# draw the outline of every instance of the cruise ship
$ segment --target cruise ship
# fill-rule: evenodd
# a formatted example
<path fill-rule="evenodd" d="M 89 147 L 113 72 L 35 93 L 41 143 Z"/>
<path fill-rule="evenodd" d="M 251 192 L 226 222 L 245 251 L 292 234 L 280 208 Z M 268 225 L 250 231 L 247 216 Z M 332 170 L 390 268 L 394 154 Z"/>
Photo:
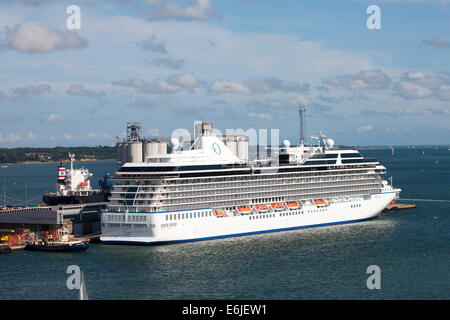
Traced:
<path fill-rule="evenodd" d="M 286 139 L 280 147 L 272 148 L 270 157 L 259 157 L 252 162 L 237 156 L 226 142 L 210 130 L 203 130 L 195 140 L 190 148 L 180 148 L 178 139 L 172 139 L 173 149 L 171 153 L 147 155 L 140 163 L 131 162 L 123 164 L 111 179 L 115 182 L 106 210 L 102 214 L 101 226 L 102 230 L 101 242 L 115 244 L 160 244 L 195 241 L 321 226 L 362 221 L 377 217 L 390 202 L 398 197 L 401 190 L 394 187 L 380 177 L 387 171 L 376 159 L 365 158 L 357 150 L 334 147 L 334 141 L 320 134 L 317 145 L 304 145 L 292 146 Z"/>

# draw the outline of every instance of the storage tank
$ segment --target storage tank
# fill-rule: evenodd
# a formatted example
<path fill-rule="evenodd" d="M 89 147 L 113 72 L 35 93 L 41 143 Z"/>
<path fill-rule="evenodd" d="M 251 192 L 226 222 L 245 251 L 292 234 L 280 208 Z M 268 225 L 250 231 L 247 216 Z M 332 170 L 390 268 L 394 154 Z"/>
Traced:
<path fill-rule="evenodd" d="M 120 168 L 123 164 L 123 160 L 122 153 L 123 143 L 121 142 L 117 142 L 116 147 L 116 163 L 117 169 L 121 169 Z"/>
<path fill-rule="evenodd" d="M 167 154 L 167 143 L 164 141 L 160 141 L 158 144 L 158 153 L 161 154 Z"/>
<path fill-rule="evenodd" d="M 121 163 L 122 167 L 125 163 L 129 162 L 128 153 L 128 144 L 127 142 L 123 142 L 122 145 L 122 153 L 121 151 L 122 157 L 122 165 Z"/>
<path fill-rule="evenodd" d="M 158 142 L 156 141 L 146 141 L 144 144 L 144 161 L 148 156 L 157 154 L 158 152 Z"/>
<path fill-rule="evenodd" d="M 236 137 L 232 136 L 228 136 L 226 140 L 226 145 L 230 150 L 232 154 L 236 156 L 237 154 L 237 146 Z"/>
<path fill-rule="evenodd" d="M 128 144 L 128 162 L 137 163 L 138 163 L 142 162 L 143 156 L 142 150 L 143 150 L 142 142 L 140 141 L 133 141 Z"/>
<path fill-rule="evenodd" d="M 151 141 L 150 144 L 150 154 L 154 155 L 159 153 L 158 148 L 159 145 L 157 141 Z"/>
<path fill-rule="evenodd" d="M 245 137 L 241 137 L 238 139 L 237 146 L 237 156 L 239 159 L 248 161 L 248 139 Z"/>

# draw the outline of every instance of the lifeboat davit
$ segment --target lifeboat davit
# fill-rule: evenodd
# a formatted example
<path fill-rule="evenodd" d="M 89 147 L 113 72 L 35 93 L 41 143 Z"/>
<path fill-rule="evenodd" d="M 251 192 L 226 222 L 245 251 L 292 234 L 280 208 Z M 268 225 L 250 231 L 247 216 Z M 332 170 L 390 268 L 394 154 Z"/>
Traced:
<path fill-rule="evenodd" d="M 282 203 L 272 203 L 271 205 L 273 209 L 279 211 L 279 210 L 283 210 L 285 207 Z"/>
<path fill-rule="evenodd" d="M 262 205 L 256 205 L 255 208 L 258 212 L 263 212 L 261 213 L 268 212 L 270 210 L 268 206 L 264 204 L 260 204 Z"/>
<path fill-rule="evenodd" d="M 244 214 L 248 214 L 252 212 L 252 209 L 248 207 L 244 206 L 239 207 L 237 208 L 239 212 L 239 213 Z"/>
<path fill-rule="evenodd" d="M 288 201 L 290 202 L 286 202 L 287 207 L 290 209 L 298 209 L 300 206 L 299 202 L 295 201 Z"/>
<path fill-rule="evenodd" d="M 216 209 L 217 210 L 214 210 L 215 213 L 217 217 L 221 217 L 226 216 L 226 212 L 225 211 Z"/>

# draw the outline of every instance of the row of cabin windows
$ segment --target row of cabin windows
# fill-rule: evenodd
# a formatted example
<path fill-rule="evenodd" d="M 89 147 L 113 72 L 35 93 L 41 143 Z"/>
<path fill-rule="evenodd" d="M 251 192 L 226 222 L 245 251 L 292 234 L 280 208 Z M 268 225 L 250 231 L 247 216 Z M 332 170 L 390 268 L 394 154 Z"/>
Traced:
<path fill-rule="evenodd" d="M 108 215 L 108 221 L 123 222 L 125 221 L 125 216 L 121 215 Z"/>
<path fill-rule="evenodd" d="M 250 187 L 250 188 L 265 187 L 269 187 L 281 184 L 292 185 L 300 184 L 304 187 L 312 183 L 317 183 L 338 184 L 342 181 L 351 182 L 349 181 L 361 180 L 368 181 L 374 179 L 378 181 L 379 177 L 375 175 L 343 175 L 341 176 L 328 176 L 316 177 L 283 179 L 282 181 L 277 180 L 263 181 L 252 181 L 212 184 L 208 184 L 200 185 L 194 184 L 183 186 L 176 186 L 168 188 L 166 191 L 171 192 L 177 192 L 181 196 L 185 195 L 179 191 L 210 192 L 214 189 L 219 189 L 215 192 L 220 192 L 220 189 Z M 116 189 L 112 192 L 120 194 L 127 191 L 125 187 L 121 189 Z M 141 188 L 141 193 L 151 193 Z M 161 193 L 163 196 L 165 193 Z"/>
<path fill-rule="evenodd" d="M 284 201 L 284 198 L 282 197 L 269 197 L 271 198 L 266 198 L 252 199 L 251 203 L 262 203 L 273 202 L 277 202 Z"/>
<path fill-rule="evenodd" d="M 275 214 L 270 214 L 266 215 L 259 215 L 249 216 L 250 221 L 251 220 L 260 219 L 267 218 L 271 218 L 275 217 Z"/>
<path fill-rule="evenodd" d="M 304 198 L 329 198 L 345 196 L 359 195 L 361 192 L 361 190 L 368 194 L 373 193 L 378 193 L 382 189 L 357 189 L 353 190 L 349 190 L 345 192 L 314 193 L 300 192 L 302 193 L 290 192 L 286 195 L 289 196 L 295 195 L 295 198 L 303 197 Z M 178 210 L 195 209 L 199 204 L 194 203 L 190 204 L 185 203 L 179 205 L 177 204 L 164 206 L 164 211 L 174 210 Z M 222 207 L 227 210 L 231 210 L 235 207 L 230 207 L 230 205 L 236 206 L 240 204 L 235 199 L 225 201 L 208 201 L 216 207 Z M 200 204 L 204 205 L 205 203 Z"/>
<path fill-rule="evenodd" d="M 351 208 L 354 208 L 361 207 L 361 204 L 355 204 L 351 205 Z"/>
<path fill-rule="evenodd" d="M 280 216 L 290 216 L 295 215 L 302 214 L 305 212 L 303 211 L 287 211 L 289 212 L 284 212 L 280 213 Z M 260 219 L 270 217 L 275 217 L 275 215 L 274 214 L 270 214 L 268 215 L 258 215 L 250 216 L 249 218 L 250 220 L 255 219 Z M 306 212 L 322 212 L 328 210 L 326 209 L 319 209 L 315 210 L 309 210 Z"/>
<path fill-rule="evenodd" d="M 146 220 L 146 216 L 140 215 L 127 215 L 127 221 L 130 222 L 145 222 Z M 125 216 L 123 215 L 108 215 L 108 221 L 123 222 L 125 222 Z"/>
<path fill-rule="evenodd" d="M 279 215 L 282 216 L 288 216 L 300 214 L 303 214 L 303 211 L 291 211 L 287 212 L 283 212 Z"/>
<path fill-rule="evenodd" d="M 246 176 L 248 175 L 240 176 L 241 175 L 223 177 L 203 178 L 197 178 L 189 179 L 177 178 L 169 180 L 142 181 L 138 183 L 141 185 L 162 185 L 160 184 L 169 185 L 185 184 L 208 183 L 212 183 L 234 181 L 259 180 L 272 179 L 295 178 L 300 177 L 321 176 L 325 175 L 336 174 L 336 172 L 328 172 L 330 171 L 318 172 L 315 171 L 311 172 L 285 173 L 281 173 L 278 175 L 270 175 L 264 174 L 252 176 Z M 368 171 L 366 170 L 339 170 L 337 173 L 340 175 L 344 174 L 365 173 Z M 134 185 L 138 182 L 134 179 L 129 180 L 125 180 L 122 185 Z M 349 166 L 345 166 L 349 168 L 354 168 Z"/>
<path fill-rule="evenodd" d="M 166 215 L 166 221 L 174 220 L 189 219 L 196 218 L 200 218 L 212 216 L 212 212 L 210 211 L 193 211 L 195 212 L 180 213 L 174 214 L 170 214 Z"/>
<path fill-rule="evenodd" d="M 145 222 L 146 220 L 146 216 L 138 215 L 128 215 L 128 222 Z"/>

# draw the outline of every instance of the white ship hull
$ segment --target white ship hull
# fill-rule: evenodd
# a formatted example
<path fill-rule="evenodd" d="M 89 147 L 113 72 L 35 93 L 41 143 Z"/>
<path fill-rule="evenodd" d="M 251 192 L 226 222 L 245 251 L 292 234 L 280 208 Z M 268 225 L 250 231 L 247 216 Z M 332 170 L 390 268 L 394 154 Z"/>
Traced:
<path fill-rule="evenodd" d="M 242 215 L 232 215 L 224 217 L 216 217 L 211 208 L 161 213 L 125 213 L 103 212 L 102 217 L 102 230 L 101 241 L 107 243 L 140 244 L 158 244 L 184 242 L 247 235 L 268 232 L 280 231 L 311 227 L 356 222 L 370 219 L 376 217 L 396 196 L 400 190 L 391 188 L 389 191 L 360 197 L 351 197 L 329 201 L 326 206 L 319 206 L 309 203 L 296 210 L 287 209 L 265 213 L 257 213 Z M 107 215 L 122 215 L 124 222 L 110 224 Z M 139 216 L 141 221 L 129 221 L 128 215 Z M 205 217 L 192 217 L 194 212 L 205 212 Z M 176 220 L 169 220 L 168 214 L 172 216 L 177 215 Z"/>

